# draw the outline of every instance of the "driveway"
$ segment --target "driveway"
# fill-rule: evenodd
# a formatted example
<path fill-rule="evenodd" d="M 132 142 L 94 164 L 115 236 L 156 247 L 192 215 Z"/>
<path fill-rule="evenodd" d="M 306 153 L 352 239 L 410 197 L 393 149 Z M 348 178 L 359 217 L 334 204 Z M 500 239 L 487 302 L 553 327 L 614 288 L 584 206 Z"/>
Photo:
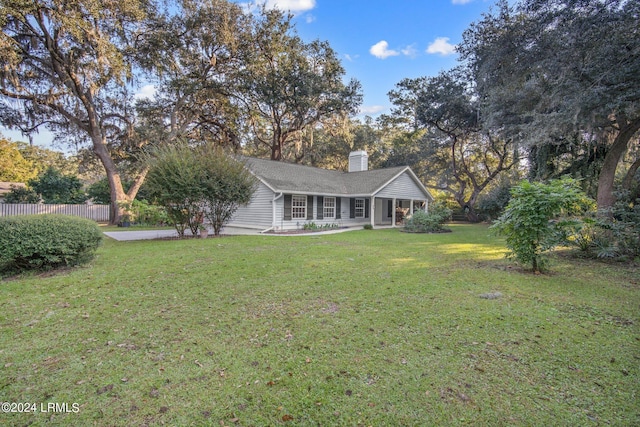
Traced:
<path fill-rule="evenodd" d="M 162 230 L 126 230 L 120 231 L 104 232 L 105 235 L 116 240 L 121 241 L 150 240 L 156 239 L 177 238 L 178 236 L 177 231 L 164 229 Z M 363 227 L 343 228 L 339 229 L 297 234 L 277 233 L 261 233 L 260 230 L 235 227 L 224 227 L 222 231 L 222 236 L 239 235 L 252 235 L 275 236 L 313 236 L 327 234 L 332 234 L 355 230 L 359 230 Z M 184 234 L 191 235 L 190 231 L 186 230 Z M 213 236 L 210 232 L 209 237 Z"/>
<path fill-rule="evenodd" d="M 176 230 L 161 229 L 163 230 L 126 230 L 120 231 L 104 232 L 105 235 L 118 241 L 124 241 L 147 240 L 173 238 L 177 238 L 178 234 Z M 259 230 L 231 227 L 225 227 L 222 231 L 222 235 L 256 235 L 260 234 Z M 187 235 L 191 235 L 190 231 L 186 229 L 185 234 Z"/>

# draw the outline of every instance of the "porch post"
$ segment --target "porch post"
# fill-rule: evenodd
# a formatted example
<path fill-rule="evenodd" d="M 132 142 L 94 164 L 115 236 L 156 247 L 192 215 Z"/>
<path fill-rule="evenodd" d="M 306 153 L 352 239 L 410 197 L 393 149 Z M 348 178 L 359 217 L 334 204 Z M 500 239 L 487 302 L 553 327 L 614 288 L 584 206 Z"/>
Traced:
<path fill-rule="evenodd" d="M 410 202 L 410 215 L 413 215 L 414 211 L 414 199 L 411 199 Z"/>
<path fill-rule="evenodd" d="M 373 228 L 375 224 L 375 216 L 374 218 L 375 212 L 375 196 L 372 196 L 370 199 L 370 224 Z"/>
<path fill-rule="evenodd" d="M 392 227 L 396 227 L 396 198 L 393 198 L 392 207 L 393 205 L 392 214 Z"/>

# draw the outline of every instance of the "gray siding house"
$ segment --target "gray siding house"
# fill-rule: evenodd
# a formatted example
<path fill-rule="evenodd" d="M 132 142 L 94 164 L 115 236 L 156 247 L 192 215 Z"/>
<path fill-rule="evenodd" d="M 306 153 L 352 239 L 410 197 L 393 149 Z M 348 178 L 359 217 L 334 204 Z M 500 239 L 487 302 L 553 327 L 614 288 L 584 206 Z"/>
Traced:
<path fill-rule="evenodd" d="M 368 157 L 365 151 L 351 152 L 349 159 L 349 172 L 334 171 L 275 161 L 245 157 L 246 166 L 257 179 L 257 188 L 250 202 L 245 206 L 240 207 L 228 225 L 270 231 L 302 229 L 306 223 L 313 222 L 317 225 L 358 226 L 369 224 L 373 226 L 394 226 L 400 224 L 403 218 L 418 209 L 426 210 L 433 198 L 410 168 L 405 166 L 368 171 Z"/>

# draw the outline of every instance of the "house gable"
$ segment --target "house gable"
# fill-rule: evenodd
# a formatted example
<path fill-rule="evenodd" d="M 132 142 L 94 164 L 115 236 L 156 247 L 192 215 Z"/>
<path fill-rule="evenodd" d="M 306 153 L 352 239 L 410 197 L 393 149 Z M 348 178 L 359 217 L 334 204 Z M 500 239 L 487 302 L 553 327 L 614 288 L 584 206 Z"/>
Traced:
<path fill-rule="evenodd" d="M 417 179 L 408 167 L 407 169 L 387 183 L 374 194 L 375 197 L 391 198 L 422 199 L 426 198 L 431 201 L 434 199 L 431 195 Z"/>

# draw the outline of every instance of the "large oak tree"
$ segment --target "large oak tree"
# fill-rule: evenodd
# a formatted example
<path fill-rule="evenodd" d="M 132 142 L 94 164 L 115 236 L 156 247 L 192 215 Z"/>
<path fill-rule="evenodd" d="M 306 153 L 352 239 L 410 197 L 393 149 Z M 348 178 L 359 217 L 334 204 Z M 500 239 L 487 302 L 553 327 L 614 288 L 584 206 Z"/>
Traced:
<path fill-rule="evenodd" d="M 235 148 L 242 144 L 240 112 L 237 100 L 240 85 L 238 71 L 245 68 L 246 52 L 252 49 L 250 37 L 253 17 L 244 13 L 239 6 L 224 0 L 183 0 L 174 5 L 177 9 L 172 13 L 158 16 L 153 23 L 153 30 L 139 37 L 137 45 L 141 65 L 155 89 L 154 97 L 140 100 L 137 105 L 139 120 L 138 131 L 150 138 L 167 143 L 180 140 L 196 144 L 208 143 Z"/>
<path fill-rule="evenodd" d="M 133 131 L 132 84 L 135 78 L 132 55 L 132 41 L 143 29 L 152 5 L 144 0 L 117 2 L 102 0 L 76 0 L 68 1 L 46 0 L 4 0 L 0 6 L 0 24 L 2 31 L 0 38 L 0 91 L 4 104 L 3 125 L 27 131 L 36 131 L 42 124 L 63 137 L 73 136 L 89 142 L 93 151 L 104 167 L 110 184 L 113 220 L 118 220 L 118 201 L 132 200 L 144 180 L 145 170 L 139 172 L 134 185 L 125 193 L 122 185 L 121 172 L 115 158 L 133 141 L 130 137 Z"/>
<path fill-rule="evenodd" d="M 488 14 L 465 32 L 464 41 L 459 47 L 461 57 L 472 68 L 482 104 L 482 115 L 488 124 L 531 146 L 550 145 L 566 145 L 576 134 L 588 140 L 596 139 L 607 148 L 598 175 L 597 203 L 600 209 L 610 208 L 614 201 L 614 182 L 619 163 L 632 145 L 638 146 L 640 121 L 640 2 L 624 0 L 525 0 L 513 7 L 503 0 L 495 13 Z M 639 162 L 634 163 L 627 173 L 633 175 Z"/>
<path fill-rule="evenodd" d="M 286 157 L 300 157 L 301 153 L 290 150 L 302 136 L 301 132 L 327 119 L 344 114 L 355 113 L 362 100 L 359 81 L 353 79 L 346 85 L 342 80 L 345 72 L 334 50 L 325 42 L 316 40 L 306 44 L 295 32 L 290 17 L 285 17 L 280 10 L 263 10 L 252 32 L 253 47 L 246 52 L 246 66 L 239 75 L 242 83 L 240 98 L 244 106 L 253 135 L 260 144 L 268 149 L 272 160 L 280 160 Z"/>
<path fill-rule="evenodd" d="M 480 218 L 476 212 L 475 206 L 479 196 L 499 175 L 511 169 L 517 163 L 517 154 L 512 140 L 503 138 L 493 131 L 485 127 L 480 119 L 478 98 L 469 79 L 465 68 L 459 67 L 430 78 L 406 79 L 397 84 L 396 89 L 388 93 L 395 107 L 393 113 L 397 122 L 404 122 L 408 135 L 417 135 L 421 140 L 411 145 L 420 148 L 418 158 L 424 159 L 421 168 L 429 175 L 439 177 L 435 188 L 449 192 L 464 211 L 471 222 L 478 222 Z M 420 128 L 426 132 L 419 133 Z"/>

